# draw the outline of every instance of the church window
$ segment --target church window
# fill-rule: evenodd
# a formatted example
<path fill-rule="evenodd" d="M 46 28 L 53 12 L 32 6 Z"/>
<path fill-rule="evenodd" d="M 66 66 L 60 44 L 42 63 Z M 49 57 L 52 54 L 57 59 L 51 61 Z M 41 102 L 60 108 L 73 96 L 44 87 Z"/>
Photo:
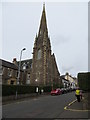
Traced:
<path fill-rule="evenodd" d="M 41 50 L 39 48 L 37 56 L 38 61 L 40 58 L 41 60 Z"/>

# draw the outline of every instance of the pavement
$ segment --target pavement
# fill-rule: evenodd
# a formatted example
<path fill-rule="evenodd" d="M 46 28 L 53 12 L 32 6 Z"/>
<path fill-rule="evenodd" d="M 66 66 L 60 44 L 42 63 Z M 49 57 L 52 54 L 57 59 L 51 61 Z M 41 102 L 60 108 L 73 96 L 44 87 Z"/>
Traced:
<path fill-rule="evenodd" d="M 67 106 L 64 107 L 64 110 L 66 110 L 68 112 L 68 115 L 70 113 L 70 115 L 72 117 L 72 116 L 75 116 L 76 113 L 76 117 L 78 112 L 78 115 L 80 115 L 78 116 L 79 118 L 81 117 L 81 118 L 86 118 L 86 120 L 88 119 L 90 119 L 90 107 L 88 103 L 90 102 L 88 101 L 88 97 L 87 98 L 88 94 L 86 93 L 83 94 L 83 96 L 80 102 L 77 101 L 77 99 L 76 99 L 67 105 Z M 72 113 L 72 114 L 71 113 Z M 73 115 L 74 114 L 74 115 Z M 80 117 L 79 116 L 80 116 Z"/>
<path fill-rule="evenodd" d="M 86 107 L 86 105 L 84 103 L 84 98 L 81 98 L 83 99 L 79 102 L 76 100 L 78 99 L 76 99 L 67 105 L 64 109 L 69 109 L 67 110 L 71 109 L 72 111 L 76 110 L 74 111 L 79 110 L 77 111 L 82 110 L 87 110 Z"/>
<path fill-rule="evenodd" d="M 67 105 L 65 109 L 69 108 L 68 109 L 70 108 L 71 109 L 81 110 L 86 111 L 90 111 L 90 107 L 89 104 L 90 106 L 89 101 L 90 103 L 89 98 L 89 93 L 83 93 L 83 96 L 81 100 L 79 101 L 81 102 L 76 101 L 78 100 L 76 99 Z"/>
<path fill-rule="evenodd" d="M 29 94 L 31 95 L 24 97 L 26 96 L 20 97 L 19 96 L 21 95 L 18 95 L 17 100 L 14 95 L 13 99 L 7 99 L 8 97 L 8 95 L 5 99 L 7 100 L 3 100 L 2 98 L 2 103 L 1 101 L 2 105 L 6 105 L 7 104 L 19 102 L 27 100 L 36 98 L 46 96 L 44 95 L 49 95 L 51 93 L 44 93 L 40 94 L 42 95 L 38 94 L 34 93 L 36 94 Z"/>

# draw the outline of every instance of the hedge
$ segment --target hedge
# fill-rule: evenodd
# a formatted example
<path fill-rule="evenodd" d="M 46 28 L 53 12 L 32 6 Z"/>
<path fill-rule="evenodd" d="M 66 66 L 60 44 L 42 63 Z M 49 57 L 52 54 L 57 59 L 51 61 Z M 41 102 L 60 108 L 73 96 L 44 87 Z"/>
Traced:
<path fill-rule="evenodd" d="M 51 86 L 43 86 L 44 87 L 40 88 L 44 90 L 44 92 L 51 92 L 52 88 Z"/>
<path fill-rule="evenodd" d="M 18 95 L 19 94 L 26 94 L 35 93 L 36 92 L 36 88 L 37 86 L 23 85 L 2 85 L 2 96 L 6 96 L 15 95 L 17 90 Z M 44 91 L 45 92 L 51 92 L 52 88 L 51 86 L 43 86 L 38 88 L 40 89 L 38 90 L 43 89 Z"/>
<path fill-rule="evenodd" d="M 88 73 L 78 73 L 78 82 L 79 86 L 81 89 L 86 91 L 90 91 L 90 72 L 86 72 Z"/>
<path fill-rule="evenodd" d="M 35 93 L 36 86 L 35 88 L 35 86 L 31 86 L 27 85 L 26 86 L 22 85 L 2 85 L 2 96 L 4 96 L 15 95 L 17 90 L 18 95 L 19 94 L 24 94 Z"/>

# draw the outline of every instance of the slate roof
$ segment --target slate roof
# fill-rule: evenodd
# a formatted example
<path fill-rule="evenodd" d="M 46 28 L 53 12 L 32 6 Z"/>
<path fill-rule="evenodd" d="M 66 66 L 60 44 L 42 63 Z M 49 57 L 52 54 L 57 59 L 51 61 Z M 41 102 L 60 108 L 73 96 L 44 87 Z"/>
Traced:
<path fill-rule="evenodd" d="M 17 67 L 14 63 L 9 62 L 5 60 L 0 59 L 0 67 L 3 66 L 1 67 L 5 67 L 17 70 L 18 69 L 18 65 Z"/>
<path fill-rule="evenodd" d="M 23 60 L 21 61 L 21 65 L 22 67 L 25 62 L 27 69 L 31 68 L 32 60 L 33 59 L 25 59 L 27 60 Z M 17 63 L 19 64 L 19 60 Z"/>
<path fill-rule="evenodd" d="M 65 75 L 61 75 L 60 77 L 64 79 L 65 79 Z"/>
<path fill-rule="evenodd" d="M 18 68 L 19 67 L 15 65 L 15 64 L 5 60 L 0 59 L 0 68 L 4 67 L 13 69 L 17 70 Z M 21 62 L 21 66 L 23 66 L 24 62 L 26 64 L 28 68 L 31 68 L 32 60 L 33 59 L 26 59 L 28 60 L 22 60 Z M 19 62 L 18 60 L 17 65 Z"/>
<path fill-rule="evenodd" d="M 66 79 L 65 80 L 65 75 L 61 75 L 63 76 L 60 76 L 60 78 L 66 81 L 70 81 Z"/>

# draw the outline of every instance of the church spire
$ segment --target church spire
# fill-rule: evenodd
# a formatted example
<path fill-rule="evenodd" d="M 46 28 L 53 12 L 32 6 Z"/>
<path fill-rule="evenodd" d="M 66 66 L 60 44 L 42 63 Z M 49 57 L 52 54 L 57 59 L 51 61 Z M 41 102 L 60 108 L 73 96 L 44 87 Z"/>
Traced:
<path fill-rule="evenodd" d="M 43 9 L 41 18 L 39 30 L 39 35 L 44 34 L 45 31 L 47 31 L 47 25 L 46 16 L 45 7 L 45 3 L 43 3 Z"/>
<path fill-rule="evenodd" d="M 43 11 L 45 11 L 45 3 L 43 3 Z"/>

